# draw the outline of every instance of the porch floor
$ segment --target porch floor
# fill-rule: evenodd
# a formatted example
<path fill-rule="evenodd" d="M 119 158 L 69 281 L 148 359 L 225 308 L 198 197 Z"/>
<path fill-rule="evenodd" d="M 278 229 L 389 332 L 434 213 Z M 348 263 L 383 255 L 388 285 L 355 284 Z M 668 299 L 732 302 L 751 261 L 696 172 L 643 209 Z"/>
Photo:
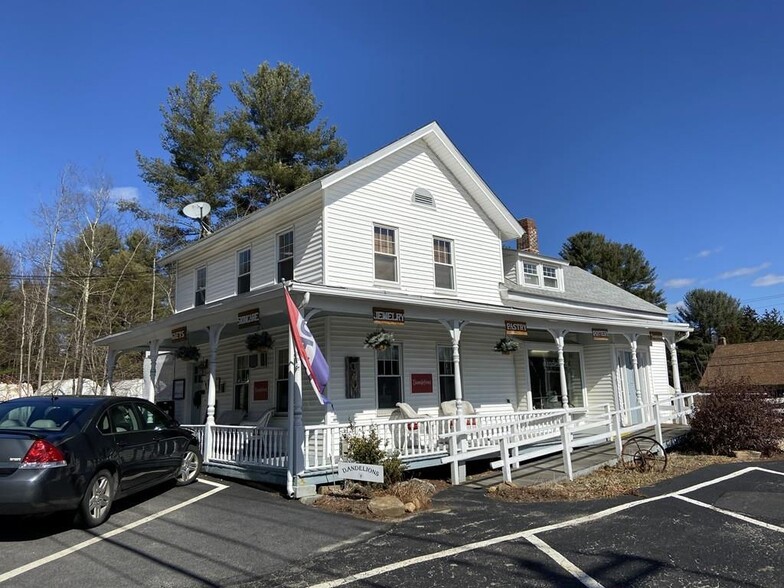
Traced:
<path fill-rule="evenodd" d="M 520 486 L 530 486 L 541 483 L 565 480 L 567 476 L 564 470 L 563 459 L 560 451 L 535 460 L 523 463 L 520 468 L 512 470 L 512 478 L 514 483 Z M 614 443 L 609 442 L 603 444 L 579 447 L 572 451 L 572 460 L 574 477 L 585 475 L 602 466 L 614 464 L 617 460 Z M 485 489 L 503 482 L 503 475 L 501 470 L 492 470 L 488 472 L 474 475 L 462 485 L 466 487 L 476 489 Z M 667 448 L 673 445 L 688 433 L 689 427 L 684 425 L 662 424 L 663 445 Z M 633 436 L 646 436 L 655 438 L 654 428 L 652 427 L 624 436 L 624 440 Z"/>

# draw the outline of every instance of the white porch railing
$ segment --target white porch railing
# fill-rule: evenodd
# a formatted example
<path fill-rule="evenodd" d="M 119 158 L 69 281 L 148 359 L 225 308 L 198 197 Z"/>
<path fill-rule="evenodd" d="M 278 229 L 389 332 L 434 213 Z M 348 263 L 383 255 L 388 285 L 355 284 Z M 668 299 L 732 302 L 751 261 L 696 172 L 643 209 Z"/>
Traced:
<path fill-rule="evenodd" d="M 288 451 L 287 429 L 275 428 L 261 428 L 249 426 L 234 426 L 214 425 L 211 429 L 211 448 L 205 447 L 206 425 L 183 425 L 195 433 L 206 456 L 208 456 L 207 463 L 214 462 L 231 464 L 241 466 L 265 466 L 283 468 L 287 467 Z"/>
<path fill-rule="evenodd" d="M 519 467 L 522 462 L 544 455 L 561 452 L 563 458 L 564 470 L 569 479 L 573 479 L 573 474 L 571 453 L 574 448 L 609 441 L 614 441 L 616 455 L 620 460 L 622 451 L 622 435 L 632 433 L 653 427 L 656 440 L 663 445 L 662 423 L 669 421 L 680 421 L 693 412 L 694 398 L 700 393 L 689 393 L 676 398 L 671 396 L 634 408 L 640 412 L 639 423 L 622 427 L 621 418 L 625 411 L 611 409 L 610 405 L 606 405 L 604 414 L 595 415 L 581 420 L 573 420 L 563 415 L 561 422 L 556 425 L 557 433 L 550 437 L 557 441 L 548 447 L 532 448 L 533 444 L 539 442 L 542 438 L 533 440 L 515 432 L 496 438 L 499 445 L 501 459 L 491 463 L 491 467 L 502 469 L 505 482 L 512 480 L 511 469 Z M 460 452 L 450 452 L 449 462 L 459 463 Z M 453 483 L 456 483 L 456 468 L 453 464 Z"/>

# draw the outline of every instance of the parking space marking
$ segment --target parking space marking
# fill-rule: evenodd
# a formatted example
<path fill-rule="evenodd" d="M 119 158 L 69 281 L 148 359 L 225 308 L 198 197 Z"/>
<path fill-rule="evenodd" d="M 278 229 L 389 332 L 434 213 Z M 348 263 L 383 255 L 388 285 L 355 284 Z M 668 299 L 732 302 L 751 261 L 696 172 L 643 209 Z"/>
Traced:
<path fill-rule="evenodd" d="M 0 583 L 4 582 L 32 570 L 67 556 L 99 542 L 140 526 L 206 498 L 229 487 L 230 486 L 207 480 L 197 479 L 198 482 L 214 487 L 205 493 L 184 502 L 168 508 L 129 524 L 84 541 L 74 546 L 62 550 L 50 555 L 7 572 L 0 574 Z"/>
<path fill-rule="evenodd" d="M 502 543 L 523 539 L 527 540 L 556 562 L 561 567 L 589 588 L 602 588 L 602 585 L 537 536 L 542 533 L 575 526 L 583 523 L 590 522 L 639 506 L 669 498 L 685 498 L 684 494 L 734 478 L 753 471 L 761 471 L 780 475 L 784 473 L 754 466 L 750 466 L 735 472 L 670 493 L 620 505 L 601 511 L 566 521 L 468 544 L 370 569 L 349 576 L 312 585 L 308 588 L 334 588 L 357 581 L 366 579 L 414 565 L 445 558 Z"/>
<path fill-rule="evenodd" d="M 752 518 L 742 514 L 727 510 L 681 495 L 673 497 L 685 501 L 694 505 L 709 509 L 722 514 L 739 519 L 746 522 L 771 530 L 782 533 L 784 533 L 784 528 Z"/>

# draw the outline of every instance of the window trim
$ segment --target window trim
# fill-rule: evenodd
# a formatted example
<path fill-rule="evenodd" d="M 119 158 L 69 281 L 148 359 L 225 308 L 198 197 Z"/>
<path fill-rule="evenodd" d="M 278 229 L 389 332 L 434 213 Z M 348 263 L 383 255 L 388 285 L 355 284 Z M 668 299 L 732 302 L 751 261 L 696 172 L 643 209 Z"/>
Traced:
<path fill-rule="evenodd" d="M 201 306 L 206 304 L 207 296 L 207 265 L 196 267 L 194 277 L 194 307 Z M 199 285 L 199 274 L 203 269 L 204 275 L 203 300 L 201 303 L 197 303 L 199 292 L 200 292 Z"/>
<path fill-rule="evenodd" d="M 517 269 L 519 285 L 526 288 L 534 288 L 546 291 L 553 291 L 564 292 L 564 277 L 563 268 L 555 262 L 550 262 L 538 260 L 534 261 L 526 258 L 518 259 L 518 265 Z M 545 276 L 544 269 L 546 267 L 554 270 L 556 276 Z M 556 286 L 545 285 L 545 279 L 551 280 L 556 279 Z M 526 272 L 526 265 L 535 267 L 537 273 Z M 536 277 L 537 283 L 531 283 L 526 281 L 526 276 Z"/>
<path fill-rule="evenodd" d="M 373 255 L 374 283 L 389 285 L 390 284 L 400 284 L 400 264 L 399 260 L 400 254 L 399 228 L 386 225 L 374 223 L 372 235 L 373 239 L 372 247 Z M 393 232 L 394 238 L 395 252 L 393 256 L 387 253 L 380 253 L 376 251 L 376 229 L 381 229 Z M 376 257 L 378 255 L 394 258 L 395 280 L 388 280 L 377 277 Z"/>
<path fill-rule="evenodd" d="M 431 240 L 434 274 L 434 288 L 439 291 L 452 292 L 456 291 L 457 287 L 456 282 L 456 270 L 455 253 L 454 240 L 434 235 Z M 451 287 L 445 287 L 437 285 L 436 268 L 439 265 L 451 268 Z M 449 250 L 450 264 L 441 263 L 436 261 L 436 241 L 440 241 L 449 244 Z"/>
<path fill-rule="evenodd" d="M 243 294 L 251 291 L 252 287 L 251 279 L 252 275 L 252 247 L 250 246 L 236 251 L 235 260 L 235 270 L 236 274 L 235 289 L 235 295 Z M 240 255 L 247 251 L 249 256 L 248 265 L 248 272 L 241 274 L 240 271 Z M 241 292 L 239 287 L 240 279 L 246 275 L 248 276 L 248 290 Z"/>
<path fill-rule="evenodd" d="M 281 283 L 285 280 L 281 280 L 280 275 L 280 263 L 286 261 L 291 260 L 291 280 L 294 280 L 294 253 L 295 241 L 294 228 L 293 226 L 289 228 L 278 232 L 275 236 L 275 255 L 276 271 L 275 275 L 276 283 Z M 281 250 L 280 243 L 280 238 L 290 233 L 291 235 L 291 256 L 285 259 L 281 259 L 280 254 Z"/>
<path fill-rule="evenodd" d="M 383 408 L 379 406 L 379 377 L 398 377 L 400 384 L 400 398 L 399 402 L 406 402 L 406 386 L 405 377 L 406 375 L 404 363 L 404 351 L 401 342 L 395 342 L 389 348 L 398 348 L 398 370 L 399 372 L 397 376 L 380 376 L 378 370 L 378 351 L 374 351 L 373 355 L 374 369 L 374 401 L 377 412 L 381 415 L 386 415 L 391 414 L 396 407 L 391 407 Z"/>

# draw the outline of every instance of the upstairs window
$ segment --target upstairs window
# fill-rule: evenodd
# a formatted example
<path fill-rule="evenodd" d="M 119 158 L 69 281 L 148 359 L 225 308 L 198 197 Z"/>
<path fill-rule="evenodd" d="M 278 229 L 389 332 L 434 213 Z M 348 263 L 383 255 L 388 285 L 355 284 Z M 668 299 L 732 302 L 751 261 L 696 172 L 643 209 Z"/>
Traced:
<path fill-rule="evenodd" d="M 524 284 L 535 285 L 539 285 L 539 279 L 538 268 L 536 264 L 526 263 L 523 264 L 524 280 Z"/>
<path fill-rule="evenodd" d="M 562 289 L 562 273 L 557 266 L 527 261 L 522 261 L 522 283 L 527 286 L 538 287 L 548 289 Z"/>
<path fill-rule="evenodd" d="M 251 249 L 246 249 L 238 252 L 237 292 L 237 294 L 245 293 L 250 291 L 251 275 Z"/>
<path fill-rule="evenodd" d="M 279 235 L 277 239 L 277 281 L 280 282 L 293 280 L 294 253 L 293 234 L 293 230 Z"/>
<path fill-rule="evenodd" d="M 375 279 L 392 282 L 398 282 L 396 235 L 396 229 L 379 226 L 374 226 L 374 265 Z"/>
<path fill-rule="evenodd" d="M 543 283 L 545 287 L 554 288 L 558 288 L 557 268 L 550 266 L 542 265 L 543 279 Z"/>
<path fill-rule="evenodd" d="M 454 289 L 454 268 L 452 250 L 452 241 L 439 238 L 433 238 L 433 251 L 435 282 L 435 287 L 439 289 Z"/>
<path fill-rule="evenodd" d="M 204 305 L 206 302 L 206 274 L 207 272 L 206 267 L 201 267 L 196 270 L 195 291 L 195 295 L 194 306 Z"/>

